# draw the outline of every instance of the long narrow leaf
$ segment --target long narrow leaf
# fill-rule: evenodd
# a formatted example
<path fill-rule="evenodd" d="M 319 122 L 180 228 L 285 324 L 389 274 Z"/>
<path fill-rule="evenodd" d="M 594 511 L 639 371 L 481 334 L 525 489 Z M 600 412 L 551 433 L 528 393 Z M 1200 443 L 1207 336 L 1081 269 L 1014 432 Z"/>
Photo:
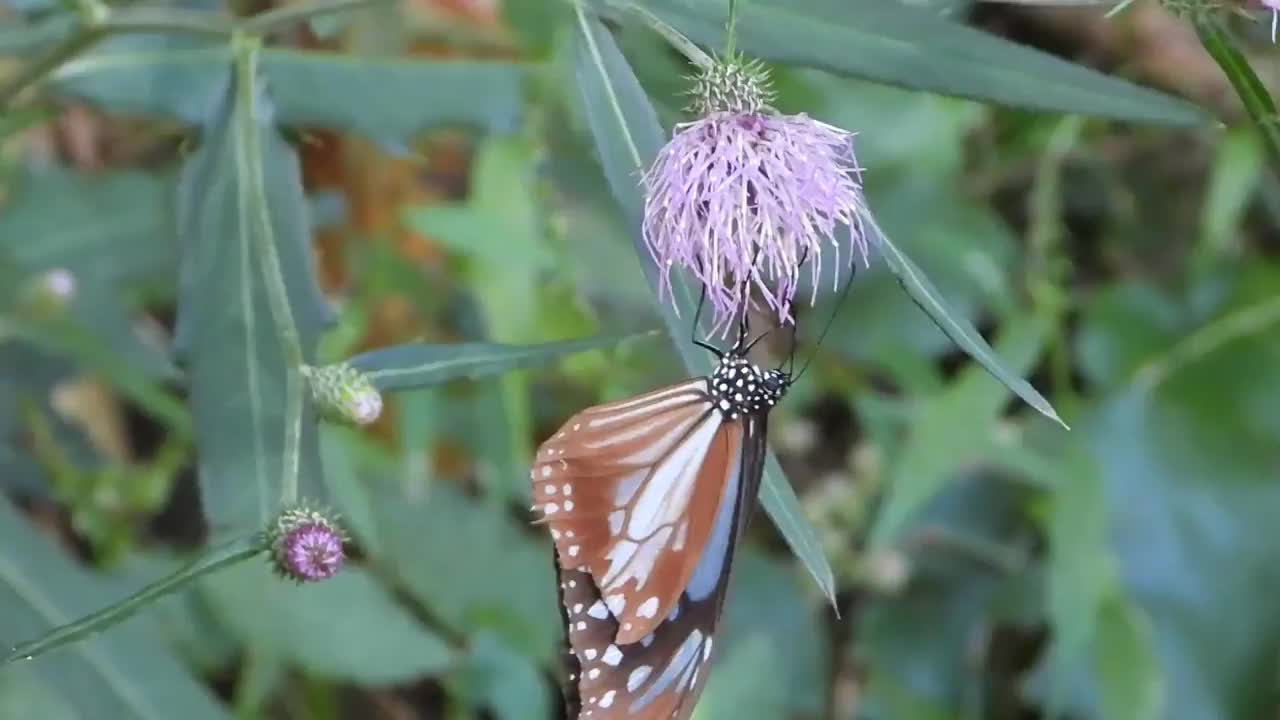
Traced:
<path fill-rule="evenodd" d="M 641 333 L 628 336 L 614 336 L 520 346 L 488 343 L 427 344 L 417 343 L 393 346 L 368 352 L 351 359 L 349 364 L 366 374 L 371 383 L 380 391 L 393 391 L 419 388 L 459 379 L 475 379 L 545 364 L 569 354 L 613 346 L 628 339 L 648 336 L 654 333 Z"/>
<path fill-rule="evenodd" d="M 935 16 L 931 11 L 903 3 L 874 0 L 756 0 L 738 3 L 737 48 L 780 63 L 804 65 L 896 86 L 1038 110 L 1079 114 L 1169 125 L 1202 125 L 1208 118 L 1194 105 Z M 639 5 L 708 48 L 723 48 L 727 6 L 724 0 L 606 0 L 611 5 Z"/>
<path fill-rule="evenodd" d="M 908 295 L 950 339 L 999 381 L 1042 414 L 1067 428 L 1051 404 L 1021 376 L 1009 370 L 979 333 L 957 313 L 951 312 L 940 294 L 918 266 L 896 247 L 887 235 L 875 228 L 871 235 L 886 263 Z"/>
<path fill-rule="evenodd" d="M 315 280 L 309 217 L 296 153 L 277 132 L 272 105 L 259 80 L 241 77 L 228 66 L 223 93 L 207 119 L 202 145 L 185 163 L 178 186 L 178 225 L 182 242 L 176 347 L 187 362 L 204 506 L 216 533 L 262 528 L 279 509 L 288 447 L 292 444 L 286 410 L 290 371 L 284 350 L 284 342 L 267 288 L 259 248 L 271 244 L 280 258 L 289 303 L 304 361 L 312 363 L 317 337 L 331 316 Z M 320 487 L 320 464 L 314 423 L 307 418 L 300 424 L 300 479 L 312 489 Z"/>

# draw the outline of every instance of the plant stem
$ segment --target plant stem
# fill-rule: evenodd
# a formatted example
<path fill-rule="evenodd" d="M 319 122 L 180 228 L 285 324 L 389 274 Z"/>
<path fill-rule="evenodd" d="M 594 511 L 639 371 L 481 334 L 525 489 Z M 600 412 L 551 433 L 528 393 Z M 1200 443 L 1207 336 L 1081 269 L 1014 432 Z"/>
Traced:
<path fill-rule="evenodd" d="M 261 199 L 266 197 L 266 186 L 261 159 L 262 155 L 260 140 L 264 127 L 258 115 L 257 100 L 257 64 L 262 42 L 256 37 L 237 34 L 234 40 L 238 91 L 240 95 L 237 113 L 238 136 L 244 140 L 237 144 L 238 165 L 247 174 L 241 180 L 247 184 L 247 195 L 251 200 L 251 220 L 255 223 L 254 246 L 268 297 L 268 307 L 279 337 L 286 367 L 285 402 L 285 432 L 282 464 L 281 503 L 287 506 L 297 504 L 302 405 L 302 368 L 305 361 L 299 334 L 289 303 L 288 293 L 268 211 Z"/>
<path fill-rule="evenodd" d="M 728 0 L 728 17 L 726 29 L 726 58 L 732 58 L 735 51 L 736 39 L 736 27 L 738 4 L 738 0 Z"/>
<path fill-rule="evenodd" d="M 205 575 L 253 557 L 266 549 L 264 536 L 256 534 L 230 541 L 206 553 L 170 575 L 148 585 L 121 601 L 70 623 L 56 627 L 40 638 L 17 645 L 6 655 L 0 658 L 0 667 L 19 659 L 28 659 L 102 631 L 124 620 L 144 607 Z"/>
<path fill-rule="evenodd" d="M 54 72 L 65 63 L 94 45 L 106 34 L 102 28 L 87 28 L 81 27 L 73 34 L 36 61 L 26 66 L 12 79 L 0 87 L 0 110 L 7 110 L 14 99 L 25 89 L 38 83 Z"/>
<path fill-rule="evenodd" d="M 656 32 L 669 42 L 674 48 L 686 57 L 689 61 L 703 70 L 711 68 L 715 63 L 714 59 L 683 34 L 645 8 L 629 3 L 624 8 L 639 16 Z"/>
<path fill-rule="evenodd" d="M 1219 66 L 1235 90 L 1252 121 L 1259 133 L 1271 159 L 1273 172 L 1280 178 L 1280 113 L 1266 86 L 1251 68 L 1247 59 L 1233 40 L 1230 32 L 1218 17 L 1206 15 L 1194 18 L 1193 23 L 1203 46 Z"/>

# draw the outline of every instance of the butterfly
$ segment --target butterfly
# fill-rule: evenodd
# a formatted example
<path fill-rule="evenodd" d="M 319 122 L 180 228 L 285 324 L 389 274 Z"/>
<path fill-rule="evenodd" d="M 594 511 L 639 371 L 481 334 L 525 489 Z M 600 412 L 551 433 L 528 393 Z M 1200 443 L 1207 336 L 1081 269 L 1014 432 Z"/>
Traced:
<path fill-rule="evenodd" d="M 567 703 L 569 720 L 663 720 L 688 718 L 705 684 L 736 545 L 755 506 L 765 463 L 767 416 L 793 383 L 791 370 L 765 370 L 749 361 L 743 333 L 726 354 L 700 342 L 720 358 L 713 373 L 625 400 L 588 408 L 574 415 L 538 449 L 531 474 L 536 510 L 549 528 L 554 543 L 563 623 L 566 629 Z"/>

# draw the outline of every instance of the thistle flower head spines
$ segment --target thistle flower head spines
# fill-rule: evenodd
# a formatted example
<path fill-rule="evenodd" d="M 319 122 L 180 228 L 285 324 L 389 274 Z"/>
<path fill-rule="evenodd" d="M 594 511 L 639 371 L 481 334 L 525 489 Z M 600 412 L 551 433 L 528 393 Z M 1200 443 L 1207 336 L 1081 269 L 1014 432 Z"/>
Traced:
<path fill-rule="evenodd" d="M 268 530 L 267 538 L 274 570 L 283 577 L 300 582 L 313 582 L 333 577 L 341 568 L 345 559 L 344 544 L 349 539 L 335 514 L 303 505 L 282 511 Z"/>
<path fill-rule="evenodd" d="M 767 68 L 758 60 L 748 60 L 740 56 L 733 56 L 723 60 L 718 60 L 693 77 L 693 88 L 688 92 L 694 99 L 690 110 L 701 117 L 719 113 L 753 114 L 762 112 L 774 98 Z"/>
<path fill-rule="evenodd" d="M 364 373 L 344 363 L 316 367 L 304 366 L 301 371 L 308 381 L 314 401 L 322 416 L 335 421 L 358 425 L 367 425 L 375 421 L 381 414 L 383 403 L 381 395 Z"/>

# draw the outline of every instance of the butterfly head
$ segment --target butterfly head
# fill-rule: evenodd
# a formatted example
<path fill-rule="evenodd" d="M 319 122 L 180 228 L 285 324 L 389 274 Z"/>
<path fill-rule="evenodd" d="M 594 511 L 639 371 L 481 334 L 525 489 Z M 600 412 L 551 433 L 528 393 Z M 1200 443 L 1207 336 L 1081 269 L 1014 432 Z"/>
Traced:
<path fill-rule="evenodd" d="M 732 419 L 747 415 L 769 411 L 782 397 L 790 386 L 790 378 L 785 372 L 778 370 L 765 371 L 744 357 L 731 353 L 724 356 L 709 380 L 710 393 L 717 408 L 724 414 Z"/>

